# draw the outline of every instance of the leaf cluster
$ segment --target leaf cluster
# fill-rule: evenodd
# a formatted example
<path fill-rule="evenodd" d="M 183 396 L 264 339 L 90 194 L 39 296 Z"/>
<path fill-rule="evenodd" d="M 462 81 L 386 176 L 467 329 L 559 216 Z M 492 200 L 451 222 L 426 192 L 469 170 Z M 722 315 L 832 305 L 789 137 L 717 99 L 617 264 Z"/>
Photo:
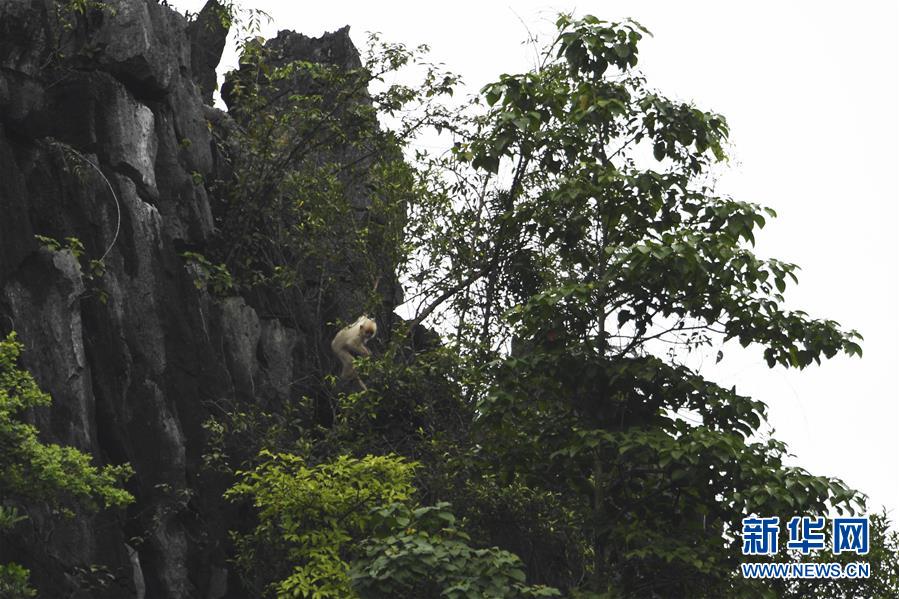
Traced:
<path fill-rule="evenodd" d="M 345 549 L 370 526 L 370 511 L 377 506 L 410 500 L 413 490 L 410 479 L 415 465 L 395 456 L 368 456 L 358 459 L 343 455 L 328 463 L 308 467 L 302 458 L 294 455 L 262 452 L 262 463 L 251 471 L 238 472 L 239 480 L 226 494 L 226 498 L 249 498 L 258 511 L 259 524 L 251 534 L 238 539 L 238 561 L 253 588 L 282 597 L 311 596 L 343 598 L 352 596 Z"/>
<path fill-rule="evenodd" d="M 48 502 L 61 505 L 73 498 L 94 507 L 101 505 L 109 507 L 126 505 L 134 499 L 120 487 L 121 481 L 130 475 L 132 469 L 128 465 L 96 467 L 92 465 L 90 456 L 72 447 L 44 443 L 39 440 L 36 427 L 22 420 L 26 410 L 44 407 L 50 405 L 50 396 L 40 390 L 31 374 L 17 366 L 22 347 L 13 333 L 0 342 L 0 446 L 3 450 L 0 459 L 0 488 L 6 496 Z"/>
<path fill-rule="evenodd" d="M 402 504 L 392 504 L 374 511 L 374 535 L 363 545 L 363 557 L 353 565 L 351 577 L 361 597 L 374 599 L 394 597 L 444 597 L 452 599 L 559 597 L 558 590 L 543 586 L 528 586 L 522 563 L 513 553 L 496 548 L 473 549 L 469 544 L 470 537 L 456 528 L 456 518 L 448 509 L 450 504 L 440 503 L 436 505 L 412 509 Z"/>
<path fill-rule="evenodd" d="M 133 501 L 132 495 L 122 488 L 122 483 L 133 473 L 129 465 L 98 467 L 92 464 L 91 456 L 75 448 L 39 441 L 37 428 L 24 419 L 29 411 L 46 407 L 52 402 L 50 396 L 41 391 L 31 374 L 17 364 L 23 348 L 13 332 L 0 342 L 0 496 L 4 497 L 0 510 L 0 533 L 11 530 L 20 522 L 28 518 L 20 512 L 39 505 L 52 507 L 54 512 L 72 516 L 75 505 L 91 509 L 125 506 Z M 28 584 L 28 570 L 14 562 L 0 566 L 0 596 L 21 599 L 35 596 L 35 591 Z"/>

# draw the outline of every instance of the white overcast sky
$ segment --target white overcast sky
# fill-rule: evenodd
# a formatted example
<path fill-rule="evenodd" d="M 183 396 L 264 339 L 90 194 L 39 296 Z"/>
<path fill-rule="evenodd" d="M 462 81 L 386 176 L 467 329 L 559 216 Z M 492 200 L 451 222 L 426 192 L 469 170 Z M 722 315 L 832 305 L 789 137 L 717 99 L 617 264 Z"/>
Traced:
<path fill-rule="evenodd" d="M 640 46 L 640 67 L 651 85 L 667 95 L 725 115 L 730 122 L 733 160 L 719 180 L 718 192 L 772 207 L 780 214 L 758 236 L 758 254 L 800 264 L 800 285 L 787 290 L 789 305 L 859 330 L 864 336 L 864 359 L 838 357 L 802 372 L 766 367 L 759 351 L 725 347 L 725 360 L 716 366 L 708 359 L 701 369 L 706 376 L 768 403 L 775 435 L 788 443 L 796 463 L 819 475 L 837 476 L 870 495 L 872 511 L 886 505 L 895 523 L 899 518 L 899 263 L 899 120 L 899 9 L 891 0 L 752 2 L 634 0 L 562 2 L 535 0 L 501 2 L 457 0 L 453 2 L 305 2 L 244 0 L 243 6 L 263 9 L 274 18 L 261 32 L 268 38 L 282 28 L 316 36 L 349 24 L 354 42 L 362 49 L 367 31 L 381 32 L 387 41 L 431 45 L 431 57 L 462 75 L 472 93 L 504 72 L 522 72 L 533 64 L 533 48 L 522 44 L 530 31 L 549 39 L 557 12 L 595 15 L 608 21 L 634 17 L 655 34 Z M 199 10 L 205 0 L 170 1 L 178 10 Z M 237 65 L 232 43 L 223 58 L 222 71 Z"/>

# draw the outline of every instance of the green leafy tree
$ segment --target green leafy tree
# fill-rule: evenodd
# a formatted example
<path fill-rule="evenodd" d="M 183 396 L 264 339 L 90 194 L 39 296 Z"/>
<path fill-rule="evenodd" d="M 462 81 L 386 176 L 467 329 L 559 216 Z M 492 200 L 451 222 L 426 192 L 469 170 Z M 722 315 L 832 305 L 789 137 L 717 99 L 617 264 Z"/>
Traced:
<path fill-rule="evenodd" d="M 412 477 L 416 464 L 395 456 L 368 456 L 358 459 L 344 455 L 311 467 L 296 455 L 263 451 L 260 465 L 252 470 L 238 473 L 241 479 L 225 495 L 231 499 L 249 498 L 257 511 L 259 523 L 252 532 L 238 537 L 238 560 L 249 585 L 258 595 L 285 597 L 377 598 L 402 596 L 463 598 L 474 597 L 510 598 L 559 596 L 557 591 L 541 586 L 527 586 L 520 559 L 498 548 L 476 549 L 468 545 L 469 537 L 455 526 L 455 518 L 445 503 L 432 507 L 414 507 Z"/>
<path fill-rule="evenodd" d="M 647 32 L 639 24 L 562 16 L 558 34 L 533 72 L 504 75 L 456 112 L 430 103 L 451 94 L 455 79 L 430 67 L 421 87 L 392 86 L 368 99 L 363 90 L 413 59 L 405 47 L 382 44 L 377 59 L 360 68 L 282 61 L 257 41 L 246 44 L 241 71 L 229 82 L 232 112 L 240 123 L 234 181 L 216 212 L 223 235 L 216 255 L 236 289 L 258 293 L 315 329 L 347 281 L 372 280 L 399 265 L 416 312 L 406 337 L 394 334 L 379 358 L 358 364 L 371 390 L 340 398 L 327 427 L 280 421 L 275 435 L 253 429 L 272 418 L 239 418 L 247 439 L 280 439 L 278 449 L 248 463 L 229 496 L 253 498 L 260 525 L 238 541 L 239 557 L 252 590 L 286 596 L 334 596 L 448 593 L 553 593 L 524 585 L 514 551 L 531 578 L 581 597 L 775 597 L 786 590 L 738 578 L 740 520 L 746 515 L 821 514 L 862 508 L 864 497 L 838 481 L 786 465 L 785 444 L 760 434 L 766 405 L 712 381 L 682 362 L 685 354 L 714 350 L 730 340 L 759 349 L 770 367 L 804 368 L 840 353 L 860 355 L 859 334 L 785 306 L 784 291 L 797 277 L 795 264 L 757 257 L 751 246 L 774 211 L 717 194 L 707 181 L 726 156 L 728 127 L 723 116 L 662 96 L 636 71 L 639 44 Z M 435 157 L 406 145 L 423 126 L 453 136 L 453 152 Z M 449 345 L 413 342 L 424 319 L 448 333 Z M 471 539 L 434 520 L 449 499 Z M 374 195 L 369 211 L 360 217 L 351 201 L 361 182 Z M 417 462 L 415 471 L 399 458 L 347 457 L 396 452 Z M 414 488 L 433 508 L 419 508 L 411 497 Z M 220 429 L 224 457 L 230 456 L 227 427 Z M 413 105 L 424 111 L 416 120 L 403 112 Z M 390 118 L 405 114 L 404 126 L 389 127 Z"/>
<path fill-rule="evenodd" d="M 35 597 L 37 593 L 35 589 L 29 585 L 29 570 L 16 563 L 0 564 L 0 596 L 9 599 L 24 599 Z"/>
<path fill-rule="evenodd" d="M 0 507 L 0 533 L 10 530 L 27 517 L 21 514 L 23 507 L 35 504 L 48 505 L 66 515 L 73 515 L 72 507 L 77 503 L 91 509 L 126 505 L 133 500 L 132 496 L 121 488 L 121 483 L 132 473 L 128 465 L 97 467 L 91 464 L 91 456 L 71 447 L 44 443 L 39 440 L 37 427 L 22 420 L 26 410 L 49 406 L 51 397 L 41 391 L 31 374 L 17 366 L 22 347 L 12 332 L 0 344 L 0 459 L 0 495 L 3 503 Z M 0 595 L 12 598 L 33 596 L 34 592 L 27 584 L 28 570 L 16 564 L 0 565 Z"/>
<path fill-rule="evenodd" d="M 826 597 L 830 599 L 853 599 L 857 598 L 884 599 L 895 597 L 899 584 L 899 532 L 896 531 L 887 515 L 883 514 L 871 514 L 869 536 L 870 552 L 862 557 L 852 553 L 843 553 L 835 556 L 829 551 L 814 552 L 808 556 L 803 556 L 798 552 L 791 552 L 790 559 L 799 562 L 828 563 L 839 563 L 843 564 L 863 562 L 870 566 L 870 577 L 850 579 L 793 579 L 785 581 L 776 581 L 771 584 L 778 597 L 785 599 L 800 599 L 808 597 Z M 826 529 L 826 546 L 832 547 L 832 530 Z"/>
<path fill-rule="evenodd" d="M 562 495 L 589 537 L 583 548 L 593 596 L 690 597 L 757 596 L 734 576 L 740 556 L 740 519 L 747 514 L 825 513 L 831 508 L 858 509 L 864 499 L 839 481 L 785 465 L 786 446 L 757 436 L 765 415 L 765 405 L 715 383 L 680 362 L 683 355 L 732 339 L 761 348 L 768 365 L 802 368 L 840 352 L 860 356 L 859 334 L 785 307 L 783 293 L 798 267 L 779 260 L 758 258 L 752 250 L 755 235 L 774 211 L 716 194 L 705 182 L 714 164 L 725 159 L 728 126 L 723 116 L 661 96 L 636 70 L 639 43 L 647 31 L 635 22 L 608 23 L 590 16 L 578 20 L 562 16 L 558 36 L 535 71 L 502 77 L 482 90 L 488 108 L 457 131 L 454 165 L 430 185 L 425 209 L 439 212 L 441 226 L 422 229 L 421 247 L 440 254 L 419 278 L 432 292 L 416 320 L 432 315 L 451 326 L 459 348 L 486 364 L 469 395 L 477 401 L 484 462 L 472 462 L 473 477 L 494 472 L 507 482 Z"/>
<path fill-rule="evenodd" d="M 259 594 L 270 594 L 279 597 L 352 597 L 346 549 L 370 527 L 370 511 L 378 506 L 409 500 L 413 491 L 411 480 L 414 465 L 394 456 L 369 456 L 359 459 L 343 456 L 316 466 L 307 466 L 302 458 L 290 454 L 266 452 L 261 453 L 261 464 L 250 471 L 238 472 L 240 479 L 225 495 L 230 498 L 250 498 L 257 510 L 259 523 L 253 531 L 238 539 L 238 564 L 242 567 L 248 586 Z"/>
<path fill-rule="evenodd" d="M 550 597 L 560 596 L 558 590 L 543 586 L 526 586 L 526 573 L 520 559 L 512 553 L 496 548 L 473 549 L 468 543 L 471 537 L 456 528 L 456 518 L 448 509 L 450 504 L 442 504 L 414 509 L 402 504 L 393 504 L 372 512 L 374 534 L 364 545 L 364 556 L 353 565 L 351 577 L 360 596 L 367 599 L 385 599 L 397 597 L 444 597 L 451 599 Z"/>

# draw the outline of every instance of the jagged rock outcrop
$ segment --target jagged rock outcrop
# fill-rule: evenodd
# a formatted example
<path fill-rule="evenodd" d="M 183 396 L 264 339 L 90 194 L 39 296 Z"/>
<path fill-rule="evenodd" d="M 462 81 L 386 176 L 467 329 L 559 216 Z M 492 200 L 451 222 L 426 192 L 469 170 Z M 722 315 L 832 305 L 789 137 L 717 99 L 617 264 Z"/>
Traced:
<path fill-rule="evenodd" d="M 306 142 L 279 157 L 289 170 L 330 163 L 344 165 L 333 173 L 359 226 L 364 227 L 369 219 L 381 226 L 403 220 L 404 216 L 371 210 L 371 180 L 368 175 L 376 162 L 388 158 L 402 160 L 399 150 L 378 141 L 372 131 L 380 132 L 376 119 L 365 117 L 373 103 L 367 89 L 370 74 L 365 70 L 359 53 L 350 39 L 348 26 L 316 38 L 285 30 L 261 44 L 252 41 L 247 59 L 238 69 L 228 73 L 222 86 L 222 98 L 235 122 L 242 126 L 252 125 L 260 106 L 259 98 L 265 98 L 266 109 L 279 116 L 296 114 L 294 95 L 322 98 L 321 107 L 324 112 L 332 111 L 317 126 L 296 133 L 297 138 Z M 324 268 L 327 272 L 358 273 L 372 270 L 369 264 L 373 259 L 380 277 L 376 280 L 346 280 L 345 289 L 324 299 L 329 311 L 342 318 L 352 320 L 358 316 L 358 307 L 364 304 L 374 284 L 385 303 L 385 315 L 392 313 L 392 306 L 402 303 L 402 290 L 393 273 L 394 265 L 374 251 L 372 255 L 339 255 L 339 262 Z M 327 76 L 312 76 L 308 70 L 297 66 L 297 61 L 308 61 L 337 68 L 345 78 L 336 84 Z M 285 73 L 262 84 L 253 59 L 261 55 L 268 70 L 284 69 Z M 330 135 L 327 130 L 339 121 L 342 128 L 339 135 Z M 259 305 L 277 305 L 276 301 L 260 299 Z M 316 147 L 311 158 L 305 147 Z M 331 140 L 339 137 L 344 141 L 332 145 Z"/>
<path fill-rule="evenodd" d="M 208 104 L 212 104 L 213 95 L 217 87 L 217 78 L 216 71 L 227 40 L 228 30 L 225 24 L 227 16 L 222 5 L 214 0 L 206 4 L 189 26 L 189 30 L 191 45 L 191 64 L 193 76 L 200 88 L 203 99 Z"/>
<path fill-rule="evenodd" d="M 0 561 L 18 561 L 29 568 L 42 597 L 179 599 L 241 597 L 226 561 L 227 531 L 236 515 L 222 500 L 223 482 L 201 468 L 208 405 L 227 398 L 251 401 L 289 401 L 298 370 L 317 345 L 288 323 L 259 315 L 242 297 L 218 298 L 195 285 L 196 274 L 179 254 L 181 248 L 201 248 L 214 233 L 213 211 L 204 181 L 228 176 L 226 163 L 214 147 L 210 127 L 225 132 L 231 126 L 227 114 L 209 106 L 225 32 L 206 9 L 194 23 L 151 0 L 106 0 L 112 10 L 93 10 L 73 28 L 63 27 L 52 0 L 0 0 L 0 333 L 15 328 L 27 348 L 22 361 L 54 399 L 53 407 L 32 415 L 46 439 L 75 446 L 92 454 L 99 463 L 131 463 L 136 473 L 128 487 L 138 500 L 123 514 L 103 512 L 62 521 L 38 509 L 0 544 Z M 345 31 L 289 49 L 290 54 L 312 60 L 359 60 Z M 104 274 L 90 278 L 69 250 L 43 248 L 34 235 L 82 240 L 88 258 L 104 257 Z"/>

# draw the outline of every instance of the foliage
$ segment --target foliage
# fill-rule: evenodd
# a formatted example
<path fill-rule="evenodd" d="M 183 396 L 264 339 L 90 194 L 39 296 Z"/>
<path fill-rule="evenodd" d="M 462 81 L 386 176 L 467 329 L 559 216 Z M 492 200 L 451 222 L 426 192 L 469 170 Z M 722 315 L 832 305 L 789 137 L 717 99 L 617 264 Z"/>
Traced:
<path fill-rule="evenodd" d="M 41 235 L 34 235 L 35 239 L 45 248 L 53 252 L 68 251 L 78 261 L 81 272 L 82 278 L 91 293 L 95 294 L 102 303 L 106 303 L 109 295 L 101 285 L 102 278 L 106 272 L 106 266 L 104 260 L 94 258 L 86 259 L 84 243 L 78 238 L 73 236 L 65 237 L 64 244 L 53 237 Z"/>
<path fill-rule="evenodd" d="M 572 586 L 572 581 L 583 580 L 588 571 L 585 556 L 589 545 L 582 498 L 575 493 L 564 493 L 555 491 L 538 481 L 528 484 L 520 479 L 510 480 L 497 470 L 494 456 L 477 448 L 453 455 L 447 467 L 448 475 L 454 481 L 453 492 L 443 494 L 452 498 L 457 506 L 456 512 L 465 519 L 465 528 L 479 544 L 493 543 L 516 554 L 524 561 L 529 578 L 551 586 L 566 588 Z"/>
<path fill-rule="evenodd" d="M 220 0 L 208 6 L 216 20 L 225 30 L 235 29 L 240 36 L 248 36 L 259 31 L 263 22 L 272 20 L 270 16 L 262 9 L 245 7 L 239 2 L 232 0 Z M 185 10 L 185 16 L 191 20 L 196 19 L 199 13 L 193 13 Z"/>
<path fill-rule="evenodd" d="M 36 591 L 29 584 L 29 570 L 16 563 L 0 564 L 0 597 L 11 599 L 25 599 L 36 596 Z M 0 505 L 0 534 L 13 529 L 15 525 L 28 518 L 21 515 L 16 507 L 11 507 Z"/>
<path fill-rule="evenodd" d="M 271 45 L 249 40 L 244 46 L 241 69 L 225 86 L 237 122 L 236 146 L 233 183 L 206 182 L 225 199 L 215 212 L 221 237 L 209 260 L 231 272 L 236 290 L 276 297 L 274 311 L 315 330 L 347 292 L 372 286 L 370 297 L 354 291 L 352 306 L 377 305 L 380 279 L 399 267 L 417 312 L 407 330 L 399 327 L 374 358 L 356 363 L 369 389 L 330 402 L 334 422 L 310 424 L 304 399 L 294 420 L 236 410 L 237 418 L 209 424 L 220 464 L 236 455 L 229 435 L 278 448 L 253 459 L 228 497 L 252 497 L 260 525 L 238 541 L 239 562 L 256 594 L 352 596 L 351 582 L 361 596 L 525 596 L 554 590 L 526 586 L 522 575 L 580 597 L 738 597 L 771 594 L 771 587 L 738 578 L 740 520 L 750 513 L 778 516 L 863 510 L 865 498 L 840 481 L 786 465 L 786 445 L 762 434 L 766 405 L 712 381 L 683 363 L 686 355 L 722 347 L 729 339 L 759 349 L 770 367 L 803 368 L 840 353 L 861 355 L 858 332 L 786 307 L 785 288 L 797 279 L 798 266 L 754 254 L 755 235 L 775 213 L 759 205 L 721 196 L 707 183 L 726 156 L 729 128 L 723 116 L 661 95 L 637 71 L 639 44 L 648 32 L 637 23 L 561 16 L 558 35 L 532 72 L 503 75 L 471 102 L 453 110 L 435 103 L 452 95 L 457 78 L 423 62 L 424 80 L 418 88 L 383 84 L 389 73 L 416 60 L 417 53 L 373 39 L 377 52 L 364 67 L 283 60 Z M 453 138 L 452 152 L 442 155 L 410 150 L 410 140 L 427 127 Z M 409 343 L 425 319 L 448 334 L 447 345 Z M 457 530 L 444 502 L 450 499 L 467 533 Z M 418 507 L 412 500 L 413 477 L 418 494 L 436 507 Z M 365 89 L 380 81 L 385 91 L 368 96 Z"/>
<path fill-rule="evenodd" d="M 9 563 L 7 564 L 0 564 L 0 595 L 6 599 L 27 599 L 36 596 L 36 591 L 28 584 L 29 572 L 27 569 L 15 563 Z"/>
<path fill-rule="evenodd" d="M 375 536 L 364 544 L 364 555 L 353 567 L 352 580 L 362 598 L 421 597 L 445 597 L 449 599 L 484 598 L 551 597 L 560 596 L 557 590 L 542 586 L 527 586 L 525 573 L 520 560 L 513 554 L 495 547 L 487 549 L 474 549 L 468 544 L 469 536 L 455 528 L 457 518 L 448 510 L 449 504 L 441 503 L 434 506 L 412 509 L 402 504 L 394 504 L 378 509 L 373 512 Z"/>
<path fill-rule="evenodd" d="M 117 8 L 110 3 L 102 0 L 54 0 L 44 5 L 50 18 L 49 26 L 46 30 L 47 40 L 47 54 L 41 68 L 50 71 L 57 68 L 71 68 L 72 63 L 85 59 L 93 60 L 101 49 L 97 42 L 91 39 L 91 33 L 98 29 L 107 17 L 114 17 L 117 13 Z"/>
<path fill-rule="evenodd" d="M 72 514 L 70 505 L 74 500 L 89 508 L 123 506 L 134 500 L 129 493 L 121 488 L 122 481 L 132 473 L 128 465 L 97 467 L 91 464 L 91 456 L 71 447 L 42 443 L 39 439 L 36 427 L 22 420 L 25 411 L 50 405 L 50 396 L 41 391 L 30 373 L 19 368 L 17 362 L 23 348 L 12 332 L 0 344 L 0 467 L 0 493 L 6 505 L 0 506 L 0 531 L 12 529 L 18 522 L 25 519 L 13 503 L 31 505 L 35 502 L 48 504 L 66 514 Z M 30 597 L 35 593 L 27 586 L 28 571 L 17 564 L 0 565 L 0 595 L 7 597 Z"/>
<path fill-rule="evenodd" d="M 462 399 L 465 368 L 454 352 L 443 347 L 409 355 L 409 348 L 396 344 L 387 348 L 376 362 L 360 360 L 356 363 L 361 376 L 370 383 L 370 389 L 364 393 L 353 393 L 339 398 L 339 407 L 332 433 L 334 440 L 342 447 L 357 451 L 396 452 L 426 464 L 428 470 L 439 467 L 444 451 L 458 443 L 466 443 L 466 424 L 472 420 L 472 410 Z"/>
<path fill-rule="evenodd" d="M 829 508 L 858 510 L 864 498 L 836 480 L 785 465 L 786 449 L 781 442 L 756 436 L 765 416 L 765 405 L 714 383 L 681 363 L 682 356 L 734 338 L 744 346 L 760 345 L 767 364 L 802 368 L 840 352 L 860 356 L 857 333 L 785 308 L 783 293 L 798 267 L 776 259 L 760 259 L 753 253 L 754 235 L 774 213 L 760 206 L 717 195 L 705 182 L 713 166 L 724 159 L 728 128 L 723 116 L 663 97 L 636 70 L 639 43 L 647 31 L 636 23 L 561 16 L 558 36 L 535 71 L 503 77 L 482 89 L 487 108 L 456 128 L 455 161 L 426 159 L 422 171 L 443 173 L 429 178 L 419 211 L 432 224 L 413 228 L 427 266 L 410 278 L 430 292 L 419 315 L 449 324 L 458 348 L 483 360 L 481 383 L 469 392 L 478 401 L 475 427 L 501 481 L 567 496 L 589 540 L 583 551 L 593 572 L 587 588 L 605 596 L 715 596 L 740 592 L 733 579 L 740 552 L 735 535 L 744 514 L 825 513 Z"/>
<path fill-rule="evenodd" d="M 29 373 L 17 367 L 17 361 L 22 349 L 13 333 L 0 343 L 0 445 L 4 448 L 0 462 L 0 487 L 5 495 L 61 504 L 67 498 L 77 499 L 90 505 L 121 506 L 133 501 L 131 495 L 119 487 L 121 481 L 131 473 L 129 466 L 108 466 L 98 468 L 90 464 L 90 456 L 71 447 L 43 443 L 38 440 L 38 431 L 34 426 L 21 420 L 24 410 L 50 405 L 51 398 L 41 391 Z"/>
<path fill-rule="evenodd" d="M 347 287 L 354 288 L 354 302 L 361 308 L 376 308 L 381 300 L 365 291 L 391 288 L 395 266 L 404 260 L 403 228 L 414 182 L 412 171 L 402 158 L 402 148 L 423 124 L 386 128 L 378 123 L 378 113 L 396 113 L 431 96 L 447 93 L 449 75 L 438 77 L 436 67 L 429 66 L 418 89 L 392 85 L 380 93 L 369 93 L 368 88 L 413 61 L 424 65 L 416 51 L 371 40 L 372 49 L 365 65 L 289 60 L 279 53 L 274 43 L 264 44 L 251 37 L 242 46 L 241 69 L 230 75 L 222 91 L 239 126 L 220 140 L 222 148 L 240 148 L 231 153 L 233 175 L 229 181 L 210 181 L 209 187 L 224 199 L 214 210 L 220 235 L 209 260 L 223 264 L 233 274 L 235 287 L 264 295 L 273 312 L 286 315 L 307 329 L 334 317 Z M 424 123 L 437 118 L 425 111 Z"/>
<path fill-rule="evenodd" d="M 70 31 L 82 26 L 86 27 L 86 23 L 90 13 L 94 11 L 103 12 L 112 15 L 116 15 L 116 9 L 110 4 L 101 0 L 54 0 L 54 5 L 56 13 L 56 18 L 64 31 Z"/>
<path fill-rule="evenodd" d="M 870 552 L 860 560 L 870 565 L 871 578 L 845 579 L 841 580 L 827 579 L 792 579 L 788 581 L 773 582 L 771 586 L 775 597 L 786 599 L 801 599 L 807 597 L 826 597 L 830 599 L 853 599 L 861 597 L 873 599 L 888 599 L 896 596 L 896 591 L 899 587 L 899 533 L 891 525 L 890 519 L 885 513 L 870 515 Z M 860 561 L 859 556 L 849 553 L 844 553 L 836 556 L 829 552 L 814 552 L 809 556 L 803 556 L 796 552 L 791 552 L 793 561 L 827 563 L 835 562 L 844 564 Z M 831 531 L 825 529 L 827 537 L 826 545 L 831 546 Z"/>
<path fill-rule="evenodd" d="M 260 464 L 251 471 L 239 472 L 240 480 L 225 495 L 230 498 L 251 498 L 260 522 L 250 534 L 238 537 L 238 560 L 251 587 L 260 593 L 272 593 L 279 597 L 350 597 L 441 596 L 450 598 L 479 597 L 558 597 L 558 592 L 545 586 L 526 586 L 521 561 L 511 553 L 496 548 L 476 549 L 469 545 L 469 537 L 456 527 L 456 519 L 444 502 L 432 507 L 413 507 L 412 475 L 417 465 L 396 456 L 369 456 L 359 459 L 342 455 L 329 462 L 310 467 L 299 456 L 262 451 Z"/>
<path fill-rule="evenodd" d="M 228 294 L 233 288 L 234 284 L 232 276 L 224 264 L 214 264 L 207 259 L 204 255 L 196 252 L 187 251 L 181 253 L 181 257 L 185 259 L 193 268 L 196 275 L 194 282 L 195 286 L 199 289 L 208 289 L 214 294 L 221 296 Z"/>
<path fill-rule="evenodd" d="M 307 466 L 302 458 L 290 454 L 263 452 L 264 461 L 253 470 L 238 473 L 240 480 L 225 495 L 230 498 L 250 497 L 258 511 L 259 524 L 252 533 L 238 540 L 238 562 L 256 592 L 272 591 L 279 597 L 313 596 L 343 598 L 352 596 L 348 574 L 349 565 L 344 556 L 345 547 L 370 527 L 372 509 L 378 506 L 409 500 L 413 491 L 411 480 L 414 464 L 394 456 L 368 456 L 358 459 L 343 455 L 329 463 Z"/>
<path fill-rule="evenodd" d="M 65 246 L 58 240 L 49 236 L 35 235 L 35 239 L 39 241 L 41 245 L 51 251 L 61 251 L 65 250 L 71 252 L 74 257 L 78 260 L 84 253 L 84 244 L 76 237 L 65 237 Z"/>
<path fill-rule="evenodd" d="M 105 265 L 101 259 L 90 259 L 85 263 L 81 261 L 85 254 L 85 248 L 83 243 L 79 238 L 71 236 L 64 238 L 65 244 L 52 237 L 41 235 L 35 235 L 35 239 L 39 241 L 43 247 L 53 252 L 64 251 L 68 251 L 79 262 L 85 277 L 88 281 L 93 281 L 102 277 L 105 273 Z"/>

